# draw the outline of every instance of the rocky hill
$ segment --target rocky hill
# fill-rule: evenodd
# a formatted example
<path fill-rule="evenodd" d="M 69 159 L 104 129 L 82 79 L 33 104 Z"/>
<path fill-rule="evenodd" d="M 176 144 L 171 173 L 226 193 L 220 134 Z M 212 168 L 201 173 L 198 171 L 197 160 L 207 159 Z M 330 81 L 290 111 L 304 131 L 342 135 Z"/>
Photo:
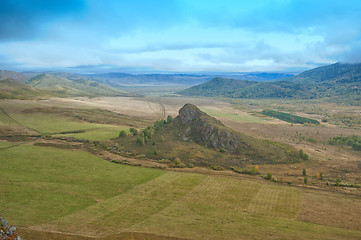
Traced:
<path fill-rule="evenodd" d="M 188 103 L 183 106 L 179 111 L 179 115 L 171 121 L 166 121 L 160 120 L 156 122 L 142 131 L 132 136 L 122 137 L 115 139 L 116 147 L 120 152 L 130 152 L 132 157 L 136 156 L 145 157 L 163 162 L 171 161 L 170 164 L 178 164 L 175 166 L 220 166 L 226 168 L 230 168 L 234 166 L 240 167 L 252 163 L 262 164 L 277 163 L 291 163 L 300 161 L 298 154 L 291 146 L 267 140 L 259 139 L 235 131 L 227 127 L 221 122 L 203 112 L 196 106 Z"/>
<path fill-rule="evenodd" d="M 217 149 L 223 148 L 226 150 L 233 152 L 238 150 L 243 144 L 243 148 L 247 147 L 235 133 L 228 129 L 218 120 L 210 116 L 203 112 L 194 105 L 190 104 L 186 104 L 179 110 L 179 114 L 177 118 L 179 119 L 180 123 L 186 127 L 186 130 L 183 134 L 183 140 L 187 140 L 190 138 L 196 141 L 196 142 L 204 144 L 207 147 L 211 147 Z"/>

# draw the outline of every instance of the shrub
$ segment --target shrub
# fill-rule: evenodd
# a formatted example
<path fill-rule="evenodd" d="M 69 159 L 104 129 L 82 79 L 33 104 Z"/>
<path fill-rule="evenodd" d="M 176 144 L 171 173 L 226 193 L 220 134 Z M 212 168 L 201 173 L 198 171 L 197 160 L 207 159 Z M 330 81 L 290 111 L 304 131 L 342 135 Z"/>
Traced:
<path fill-rule="evenodd" d="M 253 169 L 254 174 L 258 174 L 259 172 L 259 168 L 257 164 Z"/>
<path fill-rule="evenodd" d="M 222 153 L 223 153 L 227 151 L 223 148 L 221 148 L 218 150 Z"/>
<path fill-rule="evenodd" d="M 338 178 L 336 180 L 336 186 L 339 186 L 341 182 L 341 180 L 342 179 Z"/>
<path fill-rule="evenodd" d="M 302 159 L 303 157 L 303 149 L 300 149 L 299 151 L 299 155 Z"/>
<path fill-rule="evenodd" d="M 272 173 L 268 172 L 265 178 L 266 179 L 271 180 L 272 178 Z"/>
<path fill-rule="evenodd" d="M 308 175 L 306 173 L 306 169 L 303 169 L 303 176 L 304 176 Z"/>
<path fill-rule="evenodd" d="M 168 115 L 167 118 L 167 123 L 171 123 L 173 119 L 174 118 L 170 115 Z"/>
<path fill-rule="evenodd" d="M 304 184 L 308 185 L 306 184 L 308 184 L 308 180 L 306 176 L 304 178 Z"/>
<path fill-rule="evenodd" d="M 137 143 L 141 145 L 144 145 L 145 144 L 144 139 L 143 137 L 139 136 L 138 136 L 136 140 Z"/>
<path fill-rule="evenodd" d="M 126 136 L 126 132 L 127 131 L 124 130 L 120 131 L 119 136 L 120 137 L 125 137 Z"/>

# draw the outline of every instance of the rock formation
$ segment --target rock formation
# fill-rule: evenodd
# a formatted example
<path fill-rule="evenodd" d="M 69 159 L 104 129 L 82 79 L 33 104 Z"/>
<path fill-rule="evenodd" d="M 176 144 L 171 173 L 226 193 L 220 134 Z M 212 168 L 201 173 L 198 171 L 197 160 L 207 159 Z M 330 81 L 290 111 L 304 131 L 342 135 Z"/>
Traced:
<path fill-rule="evenodd" d="M 179 115 L 178 118 L 180 122 L 186 129 L 184 133 L 183 139 L 185 140 L 192 139 L 199 143 L 204 143 L 205 146 L 210 147 L 217 149 L 223 148 L 225 150 L 233 152 L 239 150 L 239 148 L 246 148 L 247 146 L 239 137 L 235 132 L 228 128 L 218 120 L 210 116 L 203 112 L 196 106 L 188 103 L 183 106 L 179 111 Z"/>

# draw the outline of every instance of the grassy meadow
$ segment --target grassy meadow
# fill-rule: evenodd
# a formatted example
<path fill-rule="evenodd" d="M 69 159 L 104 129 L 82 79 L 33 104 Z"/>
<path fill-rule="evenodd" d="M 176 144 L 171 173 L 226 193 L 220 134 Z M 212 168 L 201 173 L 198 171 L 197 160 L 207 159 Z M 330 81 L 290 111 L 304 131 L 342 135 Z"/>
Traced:
<path fill-rule="evenodd" d="M 68 233 L 91 238 L 100 238 L 124 232 L 142 232 L 183 238 L 198 239 L 316 239 L 359 239 L 361 235 L 360 226 L 351 223 L 356 219 L 345 218 L 351 224 L 335 222 L 331 217 L 341 218 L 348 213 L 342 211 L 348 208 L 343 202 L 348 196 L 335 193 L 328 193 L 321 198 L 333 198 L 332 204 L 336 209 L 329 209 L 328 222 L 314 218 L 307 218 L 307 209 L 319 193 L 293 187 L 284 186 L 263 181 L 256 181 L 239 178 L 206 175 L 191 173 L 169 172 L 154 169 L 126 166 L 110 163 L 80 150 L 68 150 L 27 145 L 22 145 L 9 149 L 0 150 L 1 166 L 0 170 L 1 186 L 0 213 L 13 224 L 30 230 Z M 360 212 L 361 199 L 353 199 L 356 212 Z M 323 214 L 322 207 L 314 213 Z M 1 142 L 1 146 L 9 145 Z M 24 230 L 25 238 L 28 231 Z"/>

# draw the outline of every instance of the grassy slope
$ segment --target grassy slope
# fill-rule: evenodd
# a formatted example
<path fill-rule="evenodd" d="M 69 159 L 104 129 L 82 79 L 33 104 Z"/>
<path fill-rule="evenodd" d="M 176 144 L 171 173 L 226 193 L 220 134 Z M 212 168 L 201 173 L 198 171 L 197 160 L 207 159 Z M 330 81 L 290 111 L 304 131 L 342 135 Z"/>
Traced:
<path fill-rule="evenodd" d="M 54 95 L 49 92 L 39 89 L 34 88 L 23 83 L 12 79 L 6 79 L 0 81 L 0 99 L 30 99 L 40 97 L 49 96 L 51 96 Z"/>
<path fill-rule="evenodd" d="M 321 225 L 317 223 L 333 225 L 331 220 L 318 222 L 317 218 L 309 220 L 303 217 L 303 221 L 299 220 L 300 213 L 304 212 L 304 202 L 311 204 L 317 193 L 305 193 L 301 189 L 264 182 L 258 182 L 233 178 L 195 174 L 170 172 L 112 164 L 83 152 L 23 145 L 10 149 L 0 151 L 1 160 L 0 176 L 1 186 L 0 213 L 14 225 L 35 225 L 35 229 L 47 231 L 52 230 L 82 235 L 103 237 L 126 231 L 136 231 L 198 239 L 360 239 L 361 232 L 347 229 L 347 224 L 333 224 L 342 228 Z M 331 204 L 336 207 L 328 212 L 331 216 L 337 212 L 340 219 L 349 213 L 343 212 L 343 203 L 348 196 L 326 192 L 325 198 L 333 197 Z M 361 199 L 353 198 L 353 204 L 360 204 Z M 322 210 L 315 209 L 315 214 L 321 214 Z M 312 221 L 318 224 L 309 223 L 304 221 Z M 353 228 L 361 230 L 358 225 Z M 342 209 L 335 209 L 339 205 Z"/>
<path fill-rule="evenodd" d="M 0 196 L 0 213 L 5 217 L 13 224 L 20 225 L 37 224 L 50 221 L 96 204 L 96 201 L 107 199 L 130 190 L 137 185 L 146 182 L 163 174 L 163 172 L 155 170 L 130 167 L 112 164 L 84 152 L 23 145 L 15 148 L 0 150 L 0 177 L 1 181 Z M 0 141 L 0 146 L 5 147 L 6 145 Z"/>
<path fill-rule="evenodd" d="M 17 113 L 7 113 L 18 122 L 15 122 L 4 114 L 3 112 L 0 112 L 0 128 L 18 127 L 22 126 L 19 124 L 21 124 L 40 133 L 45 134 L 58 133 L 66 131 L 81 130 L 86 130 L 82 133 L 56 134 L 56 136 L 73 137 L 80 139 L 101 140 L 108 140 L 114 138 L 118 136 L 121 130 L 129 131 L 129 126 L 122 125 L 108 124 L 93 123 L 83 122 L 77 121 L 68 117 L 62 117 L 55 114 L 33 113 L 15 112 Z"/>
<path fill-rule="evenodd" d="M 28 80 L 27 83 L 32 86 L 37 88 L 72 96 L 97 96 L 101 95 L 108 96 L 124 95 L 124 93 L 119 90 L 113 88 L 103 84 L 98 83 L 93 81 L 83 80 L 71 80 L 64 78 L 55 76 L 48 74 L 41 74 Z"/>

